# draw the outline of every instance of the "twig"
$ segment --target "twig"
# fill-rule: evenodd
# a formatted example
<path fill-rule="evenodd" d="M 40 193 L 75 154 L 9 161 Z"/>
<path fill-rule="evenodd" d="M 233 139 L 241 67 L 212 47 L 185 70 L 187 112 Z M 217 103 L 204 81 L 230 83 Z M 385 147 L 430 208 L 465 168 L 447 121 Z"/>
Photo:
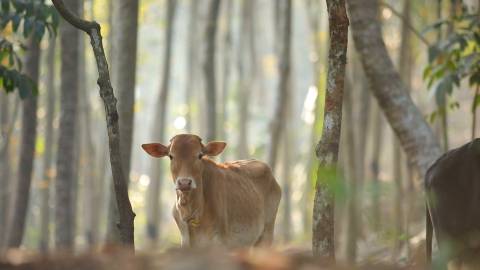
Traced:
<path fill-rule="evenodd" d="M 134 249 L 134 220 L 135 216 L 128 195 L 128 189 L 127 180 L 124 174 L 121 161 L 120 144 L 120 138 L 118 120 L 118 114 L 116 106 L 116 100 L 110 80 L 109 72 L 101 37 L 100 26 L 96 21 L 87 21 L 80 18 L 68 10 L 62 0 L 52 0 L 55 7 L 63 18 L 75 27 L 87 33 L 91 39 L 91 43 L 97 65 L 99 77 L 97 83 L 100 87 L 99 91 L 105 107 L 109 142 L 110 159 L 117 205 L 119 212 L 119 219 L 118 228 L 120 232 L 122 243 Z"/>
<path fill-rule="evenodd" d="M 405 19 L 401 13 L 396 10 L 389 4 L 385 2 L 381 1 L 380 4 L 381 5 L 389 9 L 392 13 L 403 21 L 406 25 L 417 37 L 421 41 L 428 47 L 430 47 L 430 42 L 416 29 Z"/>

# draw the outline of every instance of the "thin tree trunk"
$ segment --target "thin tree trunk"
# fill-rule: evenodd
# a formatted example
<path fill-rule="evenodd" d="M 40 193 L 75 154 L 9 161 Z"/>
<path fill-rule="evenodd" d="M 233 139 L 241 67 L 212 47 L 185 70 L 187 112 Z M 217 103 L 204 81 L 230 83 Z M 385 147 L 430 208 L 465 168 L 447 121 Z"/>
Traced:
<path fill-rule="evenodd" d="M 138 0 L 116 0 L 112 2 L 112 21 L 111 52 L 112 56 L 111 59 L 114 63 L 112 66 L 112 85 L 115 90 L 118 100 L 119 125 L 121 137 L 120 142 L 120 151 L 122 155 L 122 167 L 127 178 L 127 184 L 128 186 L 131 163 L 131 153 L 133 133 L 134 119 L 135 85 L 137 41 L 138 17 L 139 4 Z M 108 219 L 109 228 L 107 232 L 107 239 L 111 242 L 120 242 L 121 238 L 120 233 L 116 225 L 118 221 L 118 210 L 115 205 L 115 200 L 114 196 L 110 196 L 109 221 Z"/>
<path fill-rule="evenodd" d="M 232 56 L 232 46 L 233 48 L 232 39 L 232 28 L 234 17 L 233 19 L 234 4 L 234 0 L 227 0 L 225 4 L 225 18 L 226 22 L 225 31 L 223 39 L 223 61 L 222 66 L 223 66 L 221 94 L 221 104 L 220 102 L 221 110 L 219 120 L 219 122 L 223 128 L 219 130 L 220 134 L 219 135 L 222 140 L 228 141 L 226 128 L 225 127 L 229 120 L 228 117 L 228 98 L 230 85 L 230 81 Z M 226 152 L 221 157 L 224 161 L 226 158 Z"/>
<path fill-rule="evenodd" d="M 370 164 L 370 168 L 372 177 L 372 213 L 373 227 L 376 232 L 379 232 L 381 225 L 381 206 L 380 199 L 381 189 L 379 176 L 380 170 L 381 151 L 383 144 L 384 125 L 384 121 L 382 117 L 380 109 L 377 104 L 373 104 L 372 113 L 373 117 L 373 126 L 372 135 L 373 133 L 372 144 L 373 147 L 372 152 L 372 159 Z"/>
<path fill-rule="evenodd" d="M 359 202 L 358 197 L 358 183 L 359 179 L 358 170 L 358 162 L 356 150 L 356 142 L 355 137 L 356 130 L 354 122 L 354 115 L 352 107 L 354 106 L 353 95 L 353 86 L 348 78 L 345 80 L 344 99 L 343 131 L 345 135 L 346 150 L 346 156 L 345 154 L 348 176 L 349 189 L 348 196 L 348 216 L 347 247 L 347 261 L 353 263 L 356 261 L 357 253 L 357 241 L 359 232 L 358 228 L 358 224 L 359 214 L 358 216 L 359 207 L 357 207 Z"/>
<path fill-rule="evenodd" d="M 395 69 L 384 44 L 381 33 L 381 27 L 378 17 L 378 0 L 365 0 L 361 1 L 349 0 L 349 5 L 350 17 L 352 21 L 353 37 L 355 42 L 355 46 L 361 58 L 362 63 L 373 92 L 379 104 L 384 111 L 390 124 L 399 138 L 401 144 L 409 159 L 419 172 L 422 178 L 430 164 L 440 155 L 441 151 L 432 131 L 417 108 L 411 100 L 399 75 Z"/>
<path fill-rule="evenodd" d="M 295 159 L 292 159 L 293 152 L 292 149 L 296 149 L 292 145 L 292 134 L 293 122 L 291 118 L 292 110 L 291 106 L 295 102 L 289 101 L 287 105 L 286 120 L 288 121 L 286 125 L 287 128 L 283 137 L 283 158 L 282 175 L 283 181 L 282 186 L 283 196 L 283 212 L 282 229 L 283 239 L 285 243 L 289 243 L 292 238 L 292 203 L 291 199 L 292 193 L 291 182 L 292 161 Z"/>
<path fill-rule="evenodd" d="M 46 84 L 47 91 L 46 98 L 46 104 L 45 133 L 45 149 L 43 167 L 43 179 L 40 192 L 41 192 L 40 219 L 40 235 L 39 248 L 42 253 L 46 253 L 50 246 L 49 240 L 50 238 L 50 231 L 49 227 L 50 223 L 50 194 L 52 187 L 54 176 L 54 168 L 53 163 L 54 153 L 53 149 L 54 135 L 54 128 L 53 123 L 55 114 L 56 100 L 56 96 L 55 81 L 56 77 L 55 70 L 55 64 L 56 38 L 50 38 L 47 54 L 47 61 L 46 65 L 47 69 Z"/>
<path fill-rule="evenodd" d="M 134 250 L 134 223 L 135 213 L 133 212 L 128 193 L 128 188 L 127 181 L 122 168 L 122 164 L 120 148 L 120 139 L 118 121 L 118 113 L 116 107 L 116 99 L 110 82 L 110 78 L 105 53 L 103 46 L 100 25 L 95 22 L 83 20 L 68 10 L 62 0 L 52 0 L 55 7 L 62 17 L 75 27 L 87 33 L 90 37 L 92 48 L 96 61 L 99 77 L 97 81 L 100 88 L 100 95 L 103 101 L 106 114 L 106 119 L 109 141 L 110 157 L 111 169 L 113 177 L 117 204 L 119 211 L 119 222 L 118 226 L 121 233 L 122 243 L 128 246 L 132 250 Z"/>
<path fill-rule="evenodd" d="M 245 0 L 242 4 L 242 12 L 241 19 L 242 23 L 240 32 L 238 57 L 238 75 L 239 79 L 238 96 L 239 101 L 238 106 L 239 123 L 238 126 L 238 137 L 237 158 L 241 159 L 245 159 L 249 156 L 248 145 L 248 136 L 249 106 L 251 93 L 256 79 L 256 52 L 254 35 L 255 19 L 254 1 L 250 0 Z"/>
<path fill-rule="evenodd" d="M 322 137 L 316 147 L 316 156 L 320 161 L 314 201 L 313 218 L 313 228 L 312 247 L 314 255 L 329 258 L 335 260 L 334 217 L 334 193 L 332 181 L 337 181 L 336 173 L 338 157 L 342 115 L 342 106 L 345 75 L 345 70 L 348 42 L 348 28 L 349 22 L 346 11 L 344 0 L 326 0 L 329 17 L 329 23 L 330 41 L 328 63 L 327 88 L 325 99 L 324 123 Z"/>
<path fill-rule="evenodd" d="M 24 235 L 27 210 L 29 202 L 31 181 L 32 182 L 35 148 L 37 117 L 37 96 L 32 93 L 22 101 L 22 129 L 20 155 L 18 166 L 18 178 L 15 191 L 13 195 L 13 201 L 12 210 L 8 219 L 7 230 L 7 247 L 12 248 L 16 248 L 20 246 Z M 37 85 L 39 76 L 39 67 L 40 49 L 39 45 L 34 38 L 29 38 L 28 49 L 25 61 L 25 72 Z"/>
<path fill-rule="evenodd" d="M 199 0 L 190 0 L 190 4 L 188 28 L 188 39 L 187 62 L 187 80 L 185 92 L 185 100 L 187 107 L 187 112 L 185 116 L 186 120 L 186 130 L 188 133 L 192 133 L 192 123 L 193 119 L 192 104 L 192 99 L 193 91 L 195 87 L 197 81 L 198 57 L 198 46 L 196 45 L 198 42 L 198 30 Z M 227 69 L 225 69 L 224 73 L 227 73 Z"/>
<path fill-rule="evenodd" d="M 216 78 L 215 73 L 216 45 L 216 37 L 218 25 L 218 20 L 221 0 L 210 0 L 205 35 L 206 46 L 205 47 L 205 60 L 203 70 L 204 68 L 206 99 L 208 105 L 206 109 L 207 125 L 207 133 L 206 137 L 207 141 L 212 141 L 216 138 L 217 132 L 217 114 L 216 105 L 217 107 L 216 98 Z"/>
<path fill-rule="evenodd" d="M 10 148 L 10 141 L 8 137 L 9 130 L 10 112 L 10 103 L 9 97 L 5 91 L 0 91 L 0 134 L 1 138 L 0 151 L 0 185 L 2 188 L 0 191 L 0 249 L 2 248 L 7 231 L 6 230 L 7 223 L 6 221 L 8 217 L 7 213 L 8 209 L 9 196 L 9 191 L 10 183 L 12 182 L 10 178 L 11 176 L 9 152 Z"/>
<path fill-rule="evenodd" d="M 72 211 L 75 202 L 72 193 L 75 175 L 74 168 L 75 152 L 74 154 L 77 130 L 78 77 L 79 45 L 79 31 L 63 20 L 60 26 L 61 60 L 61 81 L 60 85 L 61 99 L 60 118 L 58 142 L 56 188 L 55 237 L 56 248 L 62 248 L 69 249 L 73 248 L 74 242 L 74 219 Z M 75 13 L 79 13 L 81 2 L 73 0 L 68 0 L 67 4 Z"/>
<path fill-rule="evenodd" d="M 284 130 L 285 112 L 287 101 L 290 98 L 289 87 L 291 72 L 291 45 L 293 8 L 291 0 L 284 0 L 283 11 L 283 18 L 282 23 L 277 23 L 283 28 L 277 32 L 282 34 L 281 41 L 281 47 L 278 51 L 279 64 L 278 68 L 279 72 L 279 80 L 277 98 L 274 111 L 270 125 L 270 143 L 268 153 L 268 163 L 272 169 L 272 171 L 275 171 L 278 153 L 279 145 L 282 133 Z"/>
<path fill-rule="evenodd" d="M 165 142 L 166 138 L 166 129 L 167 109 L 169 92 L 171 68 L 171 58 L 173 46 L 173 32 L 177 1 L 175 0 L 168 0 L 166 14 L 166 30 L 165 37 L 166 43 L 164 48 L 163 63 L 163 72 L 161 80 L 161 86 L 156 107 L 157 109 L 155 114 L 157 117 L 153 125 L 152 134 L 152 141 Z M 161 165 L 157 160 L 153 160 L 152 163 L 151 185 L 149 188 L 148 198 L 147 233 L 147 237 L 154 246 L 160 237 L 160 218 L 162 213 L 161 210 L 161 187 L 163 172 Z"/>

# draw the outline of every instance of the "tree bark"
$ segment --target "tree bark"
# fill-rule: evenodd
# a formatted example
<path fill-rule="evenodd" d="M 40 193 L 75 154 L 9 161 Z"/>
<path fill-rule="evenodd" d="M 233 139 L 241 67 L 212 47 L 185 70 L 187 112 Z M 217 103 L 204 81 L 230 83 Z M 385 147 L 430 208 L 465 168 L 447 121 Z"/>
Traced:
<path fill-rule="evenodd" d="M 336 173 L 338 157 L 342 115 L 342 107 L 345 72 L 346 58 L 348 42 L 348 28 L 349 22 L 346 11 L 344 0 L 326 0 L 327 5 L 329 20 L 330 41 L 328 63 L 327 88 L 325 99 L 324 126 L 323 125 L 322 137 L 316 147 L 316 156 L 320 161 L 314 201 L 313 218 L 313 229 L 312 246 L 314 255 L 328 258 L 334 260 L 335 258 L 334 231 L 334 192 L 332 185 L 332 181 L 337 181 Z"/>
<path fill-rule="evenodd" d="M 67 9 L 62 0 L 51 0 L 56 8 L 64 19 L 77 28 L 87 33 L 90 37 L 93 51 L 97 65 L 99 77 L 97 82 L 100 89 L 100 95 L 104 104 L 106 115 L 106 121 L 109 140 L 110 160 L 115 190 L 117 204 L 119 211 L 120 222 L 118 224 L 122 239 L 122 243 L 129 246 L 133 250 L 134 248 L 134 220 L 135 214 L 133 213 L 128 194 L 128 188 L 126 178 L 123 172 L 120 149 L 120 139 L 118 121 L 118 113 L 116 107 L 116 99 L 110 81 L 108 67 L 102 42 L 102 38 L 100 30 L 100 26 L 97 22 L 86 21 L 78 17 Z"/>
<path fill-rule="evenodd" d="M 217 129 L 216 90 L 215 62 L 216 56 L 216 37 L 218 25 L 218 19 L 221 0 L 210 0 L 205 35 L 206 44 L 205 48 L 205 60 L 203 68 L 204 71 L 205 81 L 206 100 L 208 105 L 206 106 L 207 128 L 206 140 L 211 141 L 215 140 L 217 133 Z"/>
<path fill-rule="evenodd" d="M 290 97 L 289 89 L 289 85 L 291 73 L 291 47 L 292 25 L 292 18 L 293 14 L 292 9 L 292 0 L 284 0 L 282 7 L 283 17 L 282 23 L 278 22 L 278 25 L 281 25 L 283 31 L 278 31 L 278 34 L 282 35 L 280 48 L 278 52 L 279 63 L 278 67 L 279 73 L 279 80 L 277 98 L 274 111 L 270 125 L 270 143 L 268 153 L 268 163 L 272 169 L 272 171 L 275 171 L 278 153 L 279 145 L 282 133 L 284 130 L 284 124 L 286 111 L 285 110 L 287 101 Z"/>
<path fill-rule="evenodd" d="M 152 140 L 157 141 L 162 143 L 166 141 L 166 130 L 167 110 L 171 72 L 171 58 L 173 46 L 173 32 L 177 1 L 175 0 L 167 0 L 166 21 L 165 43 L 163 59 L 163 73 L 161 79 L 162 80 L 156 107 L 157 108 L 155 121 L 152 126 Z M 160 234 L 161 200 L 161 187 L 163 170 L 160 163 L 155 158 L 152 162 L 152 169 L 151 182 L 152 184 L 149 189 L 148 198 L 147 235 L 152 244 L 155 245 L 159 238 Z"/>
<path fill-rule="evenodd" d="M 422 178 L 430 164 L 440 155 L 441 151 L 432 131 L 415 105 L 409 96 L 403 83 L 398 73 L 395 69 L 386 49 L 381 33 L 381 27 L 378 17 L 378 0 L 348 0 L 350 15 L 352 22 L 353 37 L 357 51 L 361 58 L 362 63 L 373 92 L 380 106 L 383 110 L 390 124 L 394 130 L 409 160 L 419 172 Z"/>
<path fill-rule="evenodd" d="M 379 176 L 380 170 L 381 151 L 383 144 L 384 125 L 384 121 L 382 117 L 380 109 L 377 104 L 372 104 L 373 128 L 372 132 L 373 136 L 372 141 L 373 141 L 372 148 L 372 158 L 370 166 L 372 181 L 372 215 L 373 227 L 376 232 L 379 232 L 381 225 L 381 206 L 380 199 L 381 189 Z"/>
<path fill-rule="evenodd" d="M 120 151 L 122 155 L 122 167 L 127 178 L 128 183 L 131 164 L 131 155 L 134 121 L 135 86 L 136 68 L 137 38 L 139 0 L 116 0 L 112 2 L 112 21 L 111 28 L 112 32 L 111 43 L 112 55 L 111 59 L 114 63 L 111 70 L 112 76 L 112 85 L 118 100 L 119 125 L 121 137 L 120 142 Z M 114 196 L 110 196 L 109 221 L 108 219 L 109 227 L 107 237 L 110 242 L 118 242 L 121 240 L 120 233 L 116 225 L 118 222 L 118 210 L 115 205 L 115 200 Z"/>
<path fill-rule="evenodd" d="M 53 165 L 54 151 L 53 140 L 54 142 L 54 128 L 53 123 L 55 114 L 56 100 L 56 94 L 55 83 L 56 77 L 55 70 L 55 64 L 56 38 L 51 38 L 48 45 L 46 65 L 47 68 L 46 83 L 47 92 L 46 97 L 46 103 L 45 132 L 45 148 L 43 166 L 43 178 L 40 192 L 41 194 L 40 219 L 40 235 L 39 248 L 42 253 L 46 253 L 49 248 L 50 231 L 49 227 L 50 221 L 50 195 L 55 170 Z"/>
<path fill-rule="evenodd" d="M 33 172 L 35 148 L 37 117 L 37 95 L 30 93 L 22 102 L 22 129 L 20 155 L 18 166 L 18 178 L 15 191 L 13 195 L 12 210 L 8 219 L 7 230 L 7 247 L 12 248 L 17 248 L 21 245 L 24 234 L 26 217 L 30 194 L 30 189 Z M 25 73 L 32 79 L 34 83 L 38 85 L 40 49 L 39 45 L 32 36 L 28 43 L 28 49 L 25 61 Z"/>

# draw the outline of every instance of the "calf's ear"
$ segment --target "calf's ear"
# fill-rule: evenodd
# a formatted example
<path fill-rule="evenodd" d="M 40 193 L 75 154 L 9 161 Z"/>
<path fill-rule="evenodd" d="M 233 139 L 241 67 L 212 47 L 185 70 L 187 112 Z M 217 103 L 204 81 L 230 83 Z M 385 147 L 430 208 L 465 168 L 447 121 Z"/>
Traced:
<path fill-rule="evenodd" d="M 142 148 L 150 155 L 154 157 L 160 158 L 161 157 L 167 156 L 169 152 L 168 147 L 165 146 L 159 143 L 152 143 L 148 144 L 142 144 Z"/>
<path fill-rule="evenodd" d="M 215 156 L 221 153 L 222 153 L 226 146 L 226 142 L 214 141 L 213 142 L 209 142 L 203 149 L 203 154 L 204 154 L 208 156 Z"/>

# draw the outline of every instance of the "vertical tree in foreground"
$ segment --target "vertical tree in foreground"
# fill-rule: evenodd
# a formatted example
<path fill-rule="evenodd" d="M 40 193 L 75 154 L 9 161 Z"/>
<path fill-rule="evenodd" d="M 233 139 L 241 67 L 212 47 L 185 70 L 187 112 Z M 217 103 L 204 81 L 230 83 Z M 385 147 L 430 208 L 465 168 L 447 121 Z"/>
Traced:
<path fill-rule="evenodd" d="M 279 63 L 278 67 L 279 71 L 279 80 L 277 98 L 270 128 L 270 140 L 268 154 L 268 163 L 271 167 L 273 172 L 275 170 L 280 142 L 281 136 L 284 129 L 284 123 L 285 119 L 287 102 L 289 98 L 289 84 L 291 73 L 290 69 L 291 57 L 292 16 L 292 0 L 276 1 L 276 9 L 283 9 L 283 17 L 279 13 L 276 19 L 282 22 L 281 24 L 277 22 L 280 28 L 276 29 L 278 30 L 276 34 L 282 34 L 278 52 Z"/>
<path fill-rule="evenodd" d="M 57 248 L 72 248 L 74 239 L 73 209 L 74 205 L 72 189 L 74 184 L 74 162 L 75 158 L 74 148 L 77 132 L 76 127 L 77 117 L 78 77 L 79 39 L 79 32 L 67 22 L 63 21 L 60 26 L 61 74 L 60 91 L 61 99 L 57 160 L 56 196 L 55 209 L 55 242 Z M 69 0 L 65 2 L 75 13 L 79 12 L 81 2 L 74 0 Z"/>
<path fill-rule="evenodd" d="M 166 130 L 167 126 L 166 122 L 167 118 L 167 109 L 170 80 L 171 66 L 171 59 L 173 43 L 173 30 L 175 15 L 177 0 L 168 0 L 166 14 L 166 43 L 164 48 L 163 61 L 163 73 L 161 77 L 161 84 L 156 107 L 156 111 L 152 128 L 152 140 L 164 143 L 166 139 Z M 152 162 L 151 184 L 148 191 L 147 236 L 153 245 L 159 239 L 159 233 L 161 210 L 161 191 L 162 175 L 161 164 L 159 164 L 158 159 L 154 159 Z"/>
<path fill-rule="evenodd" d="M 20 156 L 18 166 L 18 179 L 15 187 L 15 191 L 13 195 L 12 208 L 9 212 L 10 216 L 7 221 L 7 247 L 12 248 L 18 247 L 21 245 L 25 229 L 25 223 L 30 193 L 30 189 L 33 171 L 37 125 L 37 95 L 34 93 L 30 93 L 22 102 L 22 127 L 20 152 Z M 40 47 L 38 41 L 32 36 L 29 40 L 27 53 L 25 61 L 26 74 L 37 84 L 39 75 L 39 69 Z"/>
<path fill-rule="evenodd" d="M 326 0 L 329 19 L 330 45 L 329 50 L 328 64 L 327 87 L 325 99 L 324 125 L 321 139 L 316 147 L 316 156 L 320 161 L 314 201 L 313 218 L 313 228 L 312 247 L 314 255 L 335 259 L 334 232 L 334 192 L 332 185 L 336 178 L 336 173 L 338 157 L 342 115 L 343 88 L 344 88 L 346 58 L 348 39 L 348 28 L 349 22 L 346 11 L 344 0 Z"/>
<path fill-rule="evenodd" d="M 205 47 L 205 59 L 203 68 L 205 77 L 205 82 L 206 100 L 208 105 L 206 109 L 207 113 L 207 130 L 206 141 L 213 141 L 216 137 L 217 122 L 216 82 L 215 70 L 216 42 L 216 37 L 218 25 L 218 20 L 221 0 L 210 0 L 208 8 L 208 14 L 205 35 L 206 46 Z"/>
<path fill-rule="evenodd" d="M 112 65 L 112 85 L 116 92 L 118 99 L 119 127 L 121 136 L 120 143 L 120 149 L 122 156 L 122 166 L 128 182 L 130 170 L 134 119 L 135 86 L 138 21 L 138 10 L 139 4 L 138 0 L 116 0 L 112 2 L 112 37 L 111 41 L 112 47 L 111 57 Z M 109 241 L 121 241 L 116 223 L 118 222 L 118 210 L 115 204 L 114 192 L 112 192 L 110 198 L 109 215 L 107 237 Z"/>
<path fill-rule="evenodd" d="M 98 82 L 100 95 L 103 101 L 106 114 L 106 123 L 108 132 L 110 156 L 110 161 L 117 204 L 119 211 L 119 221 L 118 225 L 121 237 L 122 243 L 134 250 L 134 222 L 135 214 L 132 210 L 132 208 L 128 194 L 128 188 L 126 178 L 123 171 L 120 148 L 120 139 L 118 121 L 118 113 L 116 107 L 116 99 L 110 82 L 110 78 L 105 53 L 102 42 L 102 38 L 99 24 L 93 21 L 86 21 L 78 17 L 67 9 L 62 0 L 52 0 L 55 7 L 64 19 L 77 28 L 83 31 L 89 35 L 98 70 Z"/>
<path fill-rule="evenodd" d="M 47 91 L 45 99 L 46 99 L 46 106 L 45 133 L 45 149 L 43 165 L 43 177 L 40 191 L 41 193 L 40 218 L 40 237 L 39 248 L 42 252 L 46 252 L 49 247 L 50 229 L 49 231 L 50 217 L 50 195 L 54 171 L 53 162 L 54 148 L 53 144 L 54 138 L 54 127 L 53 125 L 55 110 L 56 91 L 55 86 L 55 54 L 56 38 L 51 38 L 49 41 L 46 64 L 47 69 L 46 84 Z"/>

